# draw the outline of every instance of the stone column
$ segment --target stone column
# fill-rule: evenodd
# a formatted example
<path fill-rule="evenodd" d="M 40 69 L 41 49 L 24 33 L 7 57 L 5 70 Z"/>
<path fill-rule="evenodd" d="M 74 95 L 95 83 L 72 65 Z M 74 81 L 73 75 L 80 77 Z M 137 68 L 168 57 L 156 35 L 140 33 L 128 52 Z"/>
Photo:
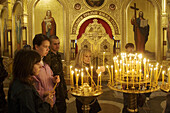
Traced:
<path fill-rule="evenodd" d="M 168 21 L 167 7 L 167 0 L 162 0 L 162 16 L 161 14 L 162 18 L 162 22 L 163 36 L 163 43 L 166 42 L 167 42 L 167 46 L 169 42 L 167 40 L 167 35 Z M 170 52 L 167 48 L 167 51 L 166 50 L 166 48 L 162 48 L 164 49 L 163 53 L 164 51 L 163 56 L 166 52 L 166 57 L 167 60 L 170 59 Z"/>

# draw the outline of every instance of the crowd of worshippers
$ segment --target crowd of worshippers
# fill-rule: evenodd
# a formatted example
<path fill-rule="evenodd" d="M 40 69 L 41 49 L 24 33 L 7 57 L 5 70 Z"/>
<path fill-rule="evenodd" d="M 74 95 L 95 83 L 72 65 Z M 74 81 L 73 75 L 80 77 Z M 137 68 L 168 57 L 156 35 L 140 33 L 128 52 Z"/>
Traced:
<path fill-rule="evenodd" d="M 59 54 L 60 42 L 59 38 L 56 36 L 51 36 L 49 39 L 46 35 L 40 34 L 36 34 L 33 40 L 33 50 L 31 50 L 31 46 L 25 45 L 23 49 L 17 51 L 14 57 L 12 72 L 12 79 L 9 86 L 8 96 L 6 102 L 5 95 L 3 89 L 3 82 L 8 75 L 6 71 L 2 62 L 3 58 L 0 58 L 0 113 L 66 113 L 67 109 L 66 103 L 66 99 L 68 99 L 68 92 L 66 84 L 64 77 L 61 55 Z M 78 68 L 91 67 L 91 51 L 87 49 L 80 49 L 76 57 L 75 63 L 75 67 Z M 101 109 L 100 105 L 96 99 L 91 102 L 90 107 L 90 113 L 98 113 Z M 134 53 L 134 46 L 132 43 L 128 43 L 125 47 L 128 53 Z M 83 104 L 78 100 L 76 98 L 76 107 L 78 113 L 83 113 L 82 108 L 81 110 Z M 121 111 L 124 113 L 128 113 L 127 108 L 127 102 L 128 94 L 124 94 L 124 109 Z M 106 68 L 101 66 L 100 70 L 94 71 L 94 77 L 98 78 L 97 77 L 98 72 L 104 72 Z M 168 95 L 167 102 L 165 113 L 170 113 L 169 109 L 168 109 L 170 105 L 168 101 L 170 97 Z"/>

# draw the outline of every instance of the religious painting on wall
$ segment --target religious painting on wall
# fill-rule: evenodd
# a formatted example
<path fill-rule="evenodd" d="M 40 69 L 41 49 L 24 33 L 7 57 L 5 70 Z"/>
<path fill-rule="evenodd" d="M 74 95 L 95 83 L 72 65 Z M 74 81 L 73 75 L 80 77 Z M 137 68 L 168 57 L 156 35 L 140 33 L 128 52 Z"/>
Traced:
<path fill-rule="evenodd" d="M 4 49 L 3 54 L 5 56 L 7 56 L 8 52 L 8 33 L 7 24 L 7 20 L 5 18 L 4 20 L 3 33 L 3 39 L 4 43 L 3 41 L 4 45 Z"/>
<path fill-rule="evenodd" d="M 16 36 L 17 46 L 17 50 L 20 50 L 21 48 L 21 43 L 22 31 L 21 18 L 22 17 L 18 14 L 19 15 L 15 15 L 15 28 Z"/>
<path fill-rule="evenodd" d="M 104 2 L 104 0 L 86 0 L 86 2 L 89 6 L 94 7 L 100 7 Z"/>
<path fill-rule="evenodd" d="M 135 52 L 142 53 L 144 57 L 151 59 L 149 60 L 154 60 L 158 57 L 155 56 L 157 55 L 156 53 L 158 48 L 157 47 L 156 45 L 159 44 L 154 40 L 156 40 L 160 37 L 154 32 L 158 30 L 157 27 L 158 20 L 155 18 L 157 18 L 155 10 L 154 4 L 151 2 L 140 0 L 135 0 L 131 2 L 129 2 L 129 3 L 127 11 L 127 24 L 125 25 L 127 29 L 127 38 L 126 38 L 128 43 L 133 43 L 135 46 Z M 157 49 L 155 49 L 156 47 Z"/>
<path fill-rule="evenodd" d="M 56 35 L 56 24 L 54 18 L 53 19 L 52 14 L 50 10 L 47 10 L 46 15 L 42 23 L 42 34 L 47 35 L 45 36 L 50 37 L 52 35 Z"/>

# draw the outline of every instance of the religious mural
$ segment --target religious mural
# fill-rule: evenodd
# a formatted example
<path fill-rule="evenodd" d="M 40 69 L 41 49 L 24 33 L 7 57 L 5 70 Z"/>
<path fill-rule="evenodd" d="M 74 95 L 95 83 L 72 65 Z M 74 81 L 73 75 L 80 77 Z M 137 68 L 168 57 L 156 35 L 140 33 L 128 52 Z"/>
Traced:
<path fill-rule="evenodd" d="M 100 7 L 104 2 L 104 0 L 86 0 L 87 4 L 92 7 Z"/>
<path fill-rule="evenodd" d="M 49 37 L 52 35 L 56 35 L 56 24 L 54 18 L 53 19 L 52 14 L 50 10 L 49 9 L 46 13 L 46 15 L 42 23 L 42 32 L 45 36 L 46 34 L 48 38 Z"/>
<path fill-rule="evenodd" d="M 4 42 L 4 54 L 5 56 L 8 51 L 8 35 L 7 24 L 7 20 L 5 18 L 4 23 L 3 32 L 3 36 L 4 40 L 3 38 Z"/>
<path fill-rule="evenodd" d="M 143 16 L 143 12 L 141 11 L 139 12 L 139 16 L 137 19 L 136 17 L 132 18 L 131 22 L 133 26 L 134 36 L 135 43 L 136 47 L 136 51 L 138 52 L 142 52 L 142 54 L 145 50 L 145 45 L 148 40 L 149 30 L 149 26 L 147 21 Z"/>
<path fill-rule="evenodd" d="M 15 29 L 17 42 L 17 50 L 21 49 L 21 43 L 22 31 L 21 20 L 21 16 L 20 15 L 16 15 L 15 18 Z"/>

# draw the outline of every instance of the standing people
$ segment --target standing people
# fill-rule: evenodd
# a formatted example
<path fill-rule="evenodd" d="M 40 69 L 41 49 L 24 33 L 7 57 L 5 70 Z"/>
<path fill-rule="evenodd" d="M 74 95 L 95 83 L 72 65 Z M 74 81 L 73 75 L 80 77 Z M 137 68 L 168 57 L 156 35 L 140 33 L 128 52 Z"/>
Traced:
<path fill-rule="evenodd" d="M 7 113 L 7 103 L 5 99 L 5 94 L 3 88 L 3 82 L 8 75 L 8 74 L 4 67 L 3 63 L 3 59 L 4 58 L 0 57 L 0 113 Z"/>
<path fill-rule="evenodd" d="M 141 11 L 139 12 L 139 16 L 135 21 L 134 17 L 131 21 L 131 22 L 133 26 L 133 30 L 135 35 L 134 36 L 136 48 L 137 53 L 138 52 L 144 52 L 145 50 L 145 45 L 148 39 L 149 33 L 149 24 L 148 26 L 147 22 L 143 17 L 143 12 Z M 143 23 L 145 24 L 140 24 L 142 23 L 141 21 L 145 22 Z"/>
<path fill-rule="evenodd" d="M 54 18 L 53 18 L 50 10 L 47 10 L 46 15 L 42 23 L 42 34 L 46 35 L 48 38 L 52 35 L 56 35 L 56 24 Z"/>
<path fill-rule="evenodd" d="M 54 76 L 53 78 L 53 73 L 51 69 L 48 64 L 47 64 L 43 61 L 43 57 L 47 55 L 49 50 L 50 43 L 49 39 L 46 35 L 40 34 L 38 34 L 34 37 L 33 42 L 33 49 L 37 51 L 40 54 L 41 58 L 41 63 L 42 67 L 41 67 L 39 75 L 35 76 L 33 76 L 35 80 L 34 83 L 35 81 L 35 86 L 40 95 L 40 97 L 44 100 L 46 96 L 47 96 L 52 93 L 54 93 L 55 89 L 55 88 L 53 87 L 57 85 L 55 84 L 60 82 L 60 80 L 59 76 Z M 56 97 L 54 94 L 53 101 L 54 101 L 53 104 L 55 103 Z M 55 110 L 56 110 L 56 106 L 54 106 L 54 110 Z M 53 111 L 55 112 L 57 111 L 55 111 Z"/>
<path fill-rule="evenodd" d="M 87 67 L 90 69 L 91 65 L 90 67 L 91 63 L 91 51 L 88 49 L 83 49 L 78 51 L 80 52 L 78 53 L 75 61 L 75 68 L 79 69 L 83 68 L 84 71 L 86 66 Z M 97 112 L 101 111 L 101 108 L 99 104 L 97 98 L 95 101 L 94 99 L 91 103 L 90 108 L 90 113 L 97 113 Z M 82 109 L 82 105 L 84 105 L 77 99 L 76 98 L 76 102 L 77 112 L 79 113 L 83 113 Z M 101 68 L 100 66 L 100 70 L 92 71 L 94 72 L 93 76 L 94 74 L 94 79 L 96 78 L 97 80 L 97 73 L 95 72 L 104 72 L 105 70 L 106 69 L 102 66 Z M 85 80 L 84 78 L 85 82 L 90 82 L 90 80 L 88 78 L 90 77 L 84 76 Z M 86 75 L 85 73 L 84 75 Z"/>
<path fill-rule="evenodd" d="M 57 87 L 55 91 L 56 91 L 56 102 L 57 108 L 59 113 L 66 113 L 66 103 L 65 99 L 68 99 L 67 90 L 67 88 L 64 77 L 63 68 L 61 58 L 61 56 L 58 51 L 59 51 L 60 45 L 60 41 L 58 37 L 54 35 L 50 37 L 50 50 L 48 54 L 44 59 L 45 62 L 48 63 L 52 70 L 54 74 L 55 75 L 59 75 L 60 77 L 60 83 L 58 87 Z"/>
<path fill-rule="evenodd" d="M 8 95 L 8 107 L 9 113 L 51 113 L 51 107 L 53 103 L 52 99 L 48 95 L 45 99 L 43 103 L 43 101 L 40 97 L 38 93 L 33 85 L 33 75 L 36 76 L 38 75 L 41 67 L 40 63 L 41 59 L 41 57 L 37 52 L 29 50 L 20 50 L 15 56 L 13 66 L 13 80 L 11 84 L 10 85 Z"/>

